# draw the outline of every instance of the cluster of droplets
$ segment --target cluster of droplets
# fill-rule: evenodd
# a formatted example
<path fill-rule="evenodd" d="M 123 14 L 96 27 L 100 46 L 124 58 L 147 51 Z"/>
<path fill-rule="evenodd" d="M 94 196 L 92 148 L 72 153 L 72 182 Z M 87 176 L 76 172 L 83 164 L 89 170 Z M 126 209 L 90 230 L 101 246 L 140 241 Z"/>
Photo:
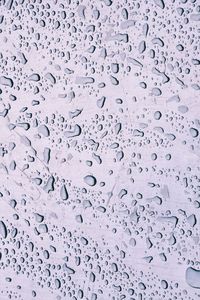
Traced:
<path fill-rule="evenodd" d="M 195 300 L 199 297 L 200 279 L 199 227 L 200 191 L 199 177 L 200 123 L 198 110 L 200 53 L 199 48 L 199 38 L 200 6 L 197 0 L 112 1 L 36 0 L 2 0 L 0 4 L 0 120 L 1 127 L 0 154 L 0 201 L 2 206 L 0 218 L 0 273 L 3 278 L 0 299 L 70 299 L 103 300 L 184 299 Z"/>

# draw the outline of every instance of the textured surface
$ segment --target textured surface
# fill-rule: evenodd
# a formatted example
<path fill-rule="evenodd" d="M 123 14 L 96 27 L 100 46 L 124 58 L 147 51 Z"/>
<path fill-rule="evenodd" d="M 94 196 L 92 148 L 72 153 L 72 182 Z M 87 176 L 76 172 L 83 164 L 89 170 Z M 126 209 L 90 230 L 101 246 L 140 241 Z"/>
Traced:
<path fill-rule="evenodd" d="M 72 299 L 99 300 L 196 300 L 200 298 L 200 121 L 200 43 L 200 2 L 193 0 L 131 0 L 76 1 L 72 0 L 0 0 L 0 220 L 0 300 L 8 299 L 29 300 L 33 299 L 64 300 Z"/>

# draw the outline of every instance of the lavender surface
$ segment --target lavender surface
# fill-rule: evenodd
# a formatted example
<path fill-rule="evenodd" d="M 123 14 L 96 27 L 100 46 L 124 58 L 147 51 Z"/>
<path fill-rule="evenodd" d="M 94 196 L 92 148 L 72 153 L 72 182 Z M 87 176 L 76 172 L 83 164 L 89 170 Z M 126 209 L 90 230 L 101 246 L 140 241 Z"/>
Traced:
<path fill-rule="evenodd" d="M 200 2 L 196 0 L 102 0 L 95 1 L 53 0 L 0 0 L 0 258 L 0 300 L 14 299 L 21 300 L 80 300 L 196 300 L 200 298 Z"/>

